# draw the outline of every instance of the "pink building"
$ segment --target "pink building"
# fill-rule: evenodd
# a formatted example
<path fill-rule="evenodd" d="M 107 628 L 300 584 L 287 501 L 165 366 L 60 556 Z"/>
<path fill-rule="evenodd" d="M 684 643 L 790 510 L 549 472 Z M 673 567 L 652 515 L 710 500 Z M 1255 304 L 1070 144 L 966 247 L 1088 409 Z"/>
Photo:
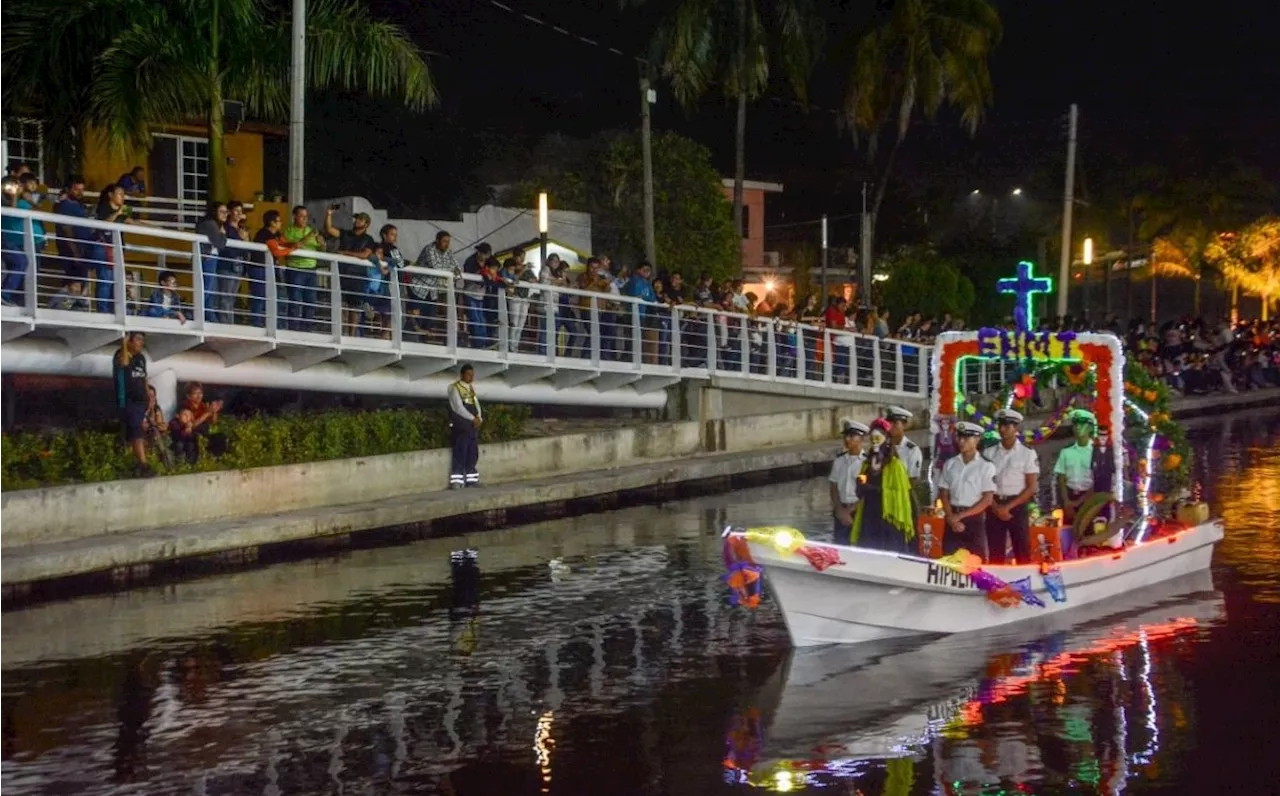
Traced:
<path fill-rule="evenodd" d="M 744 180 L 744 200 L 743 204 L 745 236 L 742 241 L 742 261 L 744 272 L 760 271 L 765 268 L 764 228 L 765 224 L 765 194 L 770 193 L 782 193 L 783 185 L 778 183 Z M 723 189 L 727 199 L 732 203 L 734 179 L 728 178 L 722 180 Z"/>

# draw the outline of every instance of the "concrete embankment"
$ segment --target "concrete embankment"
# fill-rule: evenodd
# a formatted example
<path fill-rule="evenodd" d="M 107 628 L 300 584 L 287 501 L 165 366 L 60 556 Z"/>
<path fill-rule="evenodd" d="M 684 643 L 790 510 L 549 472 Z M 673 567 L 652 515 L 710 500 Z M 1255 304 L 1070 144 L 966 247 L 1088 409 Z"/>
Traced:
<path fill-rule="evenodd" d="M 449 451 L 441 450 L 266 468 L 18 491 L 3 494 L 4 532 L 0 539 L 5 598 L 45 592 L 74 577 L 86 588 L 129 585 L 177 570 L 190 572 L 314 549 L 447 533 L 457 529 L 496 526 L 732 488 L 783 478 L 805 477 L 824 467 L 833 454 L 841 417 L 869 420 L 876 414 L 873 405 L 847 405 L 714 420 L 659 423 L 483 446 L 481 468 L 486 485 L 479 489 L 439 491 L 448 478 Z"/>
<path fill-rule="evenodd" d="M 872 419 L 875 406 L 847 405 L 717 420 L 658 423 L 484 446 L 481 465 L 486 487 L 449 492 L 433 489 L 447 480 L 448 452 L 439 450 L 299 465 L 21 491 L 3 494 L 4 535 L 0 536 L 4 600 L 41 598 L 74 591 L 121 587 L 174 575 L 198 573 L 342 547 L 384 543 L 577 514 L 821 474 L 835 452 L 840 418 Z M 1231 411 L 1274 402 L 1280 391 L 1181 399 L 1174 408 L 1179 416 Z M 919 430 L 912 435 L 923 446 L 926 434 Z"/>

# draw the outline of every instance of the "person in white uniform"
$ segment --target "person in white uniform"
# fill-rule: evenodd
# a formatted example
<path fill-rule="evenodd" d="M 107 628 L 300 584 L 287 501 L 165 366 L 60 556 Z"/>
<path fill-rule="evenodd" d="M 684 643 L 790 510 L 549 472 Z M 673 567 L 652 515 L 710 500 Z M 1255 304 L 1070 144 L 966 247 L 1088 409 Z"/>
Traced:
<path fill-rule="evenodd" d="M 833 519 L 833 539 L 836 544 L 850 545 L 854 511 L 858 500 L 858 480 L 865 458 L 863 447 L 869 428 L 866 424 L 845 419 L 843 426 L 843 452 L 834 460 L 829 478 L 829 488 Z"/>
<path fill-rule="evenodd" d="M 912 413 L 900 407 L 894 406 L 886 407 L 885 418 L 890 424 L 890 440 L 895 448 L 896 454 L 906 467 L 909 478 L 913 481 L 918 481 L 921 477 L 923 469 L 923 453 L 920 447 L 906 437 L 906 432 L 913 417 Z"/>
<path fill-rule="evenodd" d="M 980 556 L 985 563 L 990 559 L 985 523 L 986 511 L 992 502 L 996 487 L 995 481 L 996 467 L 978 454 L 978 443 L 985 430 L 980 426 L 967 421 L 956 423 L 955 433 L 959 450 L 957 455 L 948 460 L 940 475 L 938 486 L 947 525 L 943 543 L 944 553 L 949 554 L 963 548 Z"/>
<path fill-rule="evenodd" d="M 1006 552 L 1011 544 L 1015 561 L 1021 565 L 1030 561 L 1028 538 L 1028 505 L 1035 497 L 1038 488 L 1039 462 L 1037 454 L 1019 440 L 1019 425 L 1024 419 L 1020 412 L 1010 409 L 1002 409 L 996 415 L 999 443 L 983 451 L 983 456 L 995 466 L 995 494 L 985 520 L 991 564 L 1006 564 Z"/>

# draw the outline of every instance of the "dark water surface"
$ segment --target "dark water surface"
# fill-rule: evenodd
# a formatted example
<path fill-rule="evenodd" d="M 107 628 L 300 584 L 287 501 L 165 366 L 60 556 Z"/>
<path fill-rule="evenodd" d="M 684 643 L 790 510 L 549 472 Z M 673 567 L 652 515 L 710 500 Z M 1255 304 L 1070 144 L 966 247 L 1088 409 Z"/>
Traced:
<path fill-rule="evenodd" d="M 116 595 L 82 598 L 3 614 L 3 792 L 69 794 L 707 794 L 769 790 L 895 796 L 932 793 L 1279 793 L 1280 783 L 1280 502 L 1280 414 L 1272 410 L 1211 419 L 1190 426 L 1207 498 L 1228 526 L 1210 577 L 1168 585 L 1099 611 L 1084 609 L 1075 626 L 910 642 L 893 647 L 791 654 L 777 609 L 767 601 L 756 613 L 729 607 L 721 582 L 720 529 L 727 524 L 795 524 L 819 537 L 828 524 L 824 481 L 789 483 L 716 497 L 293 563 Z M 456 608 L 447 556 L 468 544 L 479 550 L 478 609 Z"/>

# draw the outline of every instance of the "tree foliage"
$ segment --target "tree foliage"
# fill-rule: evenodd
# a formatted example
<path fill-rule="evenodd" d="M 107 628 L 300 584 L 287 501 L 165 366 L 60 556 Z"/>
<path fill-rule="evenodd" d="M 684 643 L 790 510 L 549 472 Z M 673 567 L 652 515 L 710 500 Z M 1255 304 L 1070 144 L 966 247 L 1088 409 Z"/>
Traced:
<path fill-rule="evenodd" d="M 806 100 L 806 82 L 825 42 L 825 27 L 814 0 L 673 0 L 651 42 L 652 60 L 671 84 L 678 102 L 690 108 L 714 86 L 720 86 L 726 96 L 738 101 L 733 219 L 735 229 L 741 230 L 745 153 L 745 117 L 747 101 L 758 99 L 769 86 L 771 65 L 779 66 L 799 99 Z M 637 5 L 653 0 L 629 0 Z"/>
<path fill-rule="evenodd" d="M 550 135 L 535 148 L 529 167 L 505 199 L 516 206 L 534 206 L 538 191 L 547 190 L 552 207 L 592 214 L 592 237 L 597 251 L 631 264 L 644 257 L 643 198 L 643 175 L 639 135 L 631 132 L 606 132 L 585 140 Z M 690 278 L 705 269 L 720 279 L 740 272 L 740 249 L 718 173 L 712 166 L 708 149 L 673 132 L 656 133 L 653 143 L 654 201 L 658 270 L 679 272 Z"/>
<path fill-rule="evenodd" d="M 878 158 L 880 139 L 886 132 L 892 136 L 892 147 L 879 168 L 871 211 L 873 225 L 881 207 L 894 158 L 917 115 L 931 121 L 945 105 L 959 112 L 962 127 L 973 135 L 993 97 L 988 58 L 1002 37 L 1002 23 L 991 0 L 898 0 L 882 5 L 876 20 L 852 42 L 854 57 L 846 82 L 843 122 L 858 140 L 866 141 L 868 159 L 874 162 Z"/>
<path fill-rule="evenodd" d="M 974 304 L 975 294 L 973 283 L 953 263 L 940 256 L 931 246 L 909 246 L 885 256 L 878 263 L 877 270 L 888 271 L 889 279 L 884 282 L 881 290 L 882 302 L 891 313 L 891 317 L 901 319 L 908 313 L 917 312 L 937 317 L 949 312 L 953 317 L 967 318 Z"/>
<path fill-rule="evenodd" d="M 218 152 L 222 151 L 222 100 L 241 100 L 252 117 L 268 121 L 287 120 L 290 94 L 291 19 L 287 8 L 266 0 L 45 0 L 4 4 L 3 59 L 5 107 L 28 108 L 45 119 L 60 168 L 74 168 L 79 135 L 90 125 L 104 131 L 111 146 L 149 146 L 151 126 L 205 120 L 210 126 L 211 192 L 225 191 L 225 163 Z M 422 110 L 436 102 L 436 90 L 424 56 L 398 25 L 375 19 L 363 4 L 350 0 L 310 0 L 307 13 L 307 79 L 309 89 L 363 90 L 374 96 L 400 99 L 410 108 Z"/>
<path fill-rule="evenodd" d="M 1256 295 L 1262 300 L 1263 319 L 1268 319 L 1271 305 L 1280 299 L 1280 217 L 1263 217 L 1234 233 L 1224 233 L 1216 236 L 1205 250 L 1205 258 L 1216 264 L 1229 284 Z"/>

